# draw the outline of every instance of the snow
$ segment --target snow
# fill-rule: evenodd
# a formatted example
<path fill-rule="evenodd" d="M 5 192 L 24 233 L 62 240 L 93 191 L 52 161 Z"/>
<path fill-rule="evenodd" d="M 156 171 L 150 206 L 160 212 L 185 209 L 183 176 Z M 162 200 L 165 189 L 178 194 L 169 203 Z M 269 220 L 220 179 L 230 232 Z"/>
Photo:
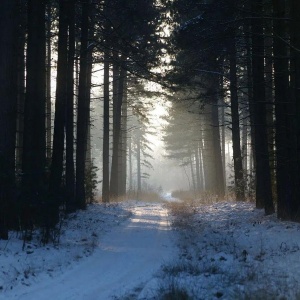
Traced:
<path fill-rule="evenodd" d="M 187 206 L 167 194 L 163 197 L 170 204 L 133 201 L 109 205 L 93 204 L 85 211 L 81 211 L 68 217 L 62 224 L 59 244 L 39 245 L 39 234 L 36 230 L 33 240 L 26 243 L 24 251 L 22 251 L 22 241 L 17 233 L 12 233 L 9 241 L 0 241 L 0 299 L 54 299 L 58 300 L 77 299 L 95 300 L 116 299 L 160 299 L 158 295 L 178 289 L 186 292 L 193 299 L 300 299 L 300 224 L 278 220 L 275 215 L 265 216 L 263 211 L 255 209 L 253 204 L 238 202 L 222 202 L 209 205 L 192 204 Z M 168 211 L 168 207 L 176 206 L 180 208 Z"/>
<path fill-rule="evenodd" d="M 87 210 L 74 215 L 64 224 L 62 237 L 59 246 L 50 246 L 42 247 L 32 243 L 28 244 L 25 251 L 21 251 L 22 243 L 15 237 L 7 243 L 1 240 L 1 271 L 0 284 L 2 288 L 0 299 L 57 299 L 113 299 L 126 293 L 138 286 L 142 286 L 152 279 L 153 274 L 159 269 L 162 263 L 166 261 L 175 254 L 172 239 L 172 234 L 167 217 L 167 210 L 160 204 L 148 204 L 132 201 L 124 204 L 113 205 L 106 207 L 102 205 L 92 205 Z M 34 253 L 28 254 L 28 249 Z"/>
<path fill-rule="evenodd" d="M 292 222 L 283 222 L 277 219 L 275 215 L 265 216 L 263 210 L 256 210 L 253 204 L 247 203 L 222 202 L 211 205 L 194 206 L 189 215 L 189 222 L 183 226 L 177 225 L 179 239 L 178 244 L 181 250 L 179 259 L 176 263 L 178 269 L 172 279 L 179 288 L 187 290 L 193 299 L 299 299 L 300 293 L 299 283 L 300 279 L 300 225 Z M 174 269 L 174 265 L 169 265 L 169 272 Z"/>
<path fill-rule="evenodd" d="M 181 200 L 177 198 L 173 197 L 171 192 L 167 192 L 162 194 L 161 195 L 162 199 L 167 202 L 181 202 Z"/>

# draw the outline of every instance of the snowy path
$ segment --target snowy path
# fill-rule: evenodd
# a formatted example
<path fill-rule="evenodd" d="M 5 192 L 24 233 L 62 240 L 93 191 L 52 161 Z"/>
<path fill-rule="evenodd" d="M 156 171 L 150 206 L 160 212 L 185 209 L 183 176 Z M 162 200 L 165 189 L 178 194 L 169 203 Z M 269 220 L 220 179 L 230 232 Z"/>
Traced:
<path fill-rule="evenodd" d="M 114 296 L 120 296 L 129 291 L 140 286 L 140 289 L 151 280 L 156 271 L 158 271 L 161 265 L 174 256 L 174 245 L 172 241 L 172 233 L 168 221 L 167 210 L 160 204 L 140 204 L 132 209 L 133 214 L 129 220 L 114 229 L 101 239 L 93 255 L 81 261 L 72 269 L 55 278 L 41 281 L 21 291 L 16 288 L 10 295 L 6 294 L 7 299 L 15 299 L 30 300 L 34 299 L 45 300 L 51 299 L 60 300 L 74 299 L 97 300 L 114 299 Z"/>

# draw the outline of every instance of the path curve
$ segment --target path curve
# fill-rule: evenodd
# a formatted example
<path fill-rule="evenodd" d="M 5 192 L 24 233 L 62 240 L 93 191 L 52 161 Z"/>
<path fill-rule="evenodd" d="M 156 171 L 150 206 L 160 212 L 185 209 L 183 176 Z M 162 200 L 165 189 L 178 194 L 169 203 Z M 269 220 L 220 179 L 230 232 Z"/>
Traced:
<path fill-rule="evenodd" d="M 161 204 L 139 204 L 132 209 L 133 214 L 130 219 L 115 228 L 101 239 L 92 256 L 79 263 L 74 268 L 55 278 L 46 281 L 46 283 L 41 282 L 29 287 L 17 298 L 10 299 L 30 300 L 34 299 L 45 300 L 51 299 L 58 300 L 98 300 L 115 299 L 114 296 L 120 296 L 140 285 L 144 285 L 152 279 L 155 272 L 159 270 L 160 266 L 174 256 L 175 252 L 175 247 L 172 238 L 172 232 L 169 225 L 167 211 Z"/>

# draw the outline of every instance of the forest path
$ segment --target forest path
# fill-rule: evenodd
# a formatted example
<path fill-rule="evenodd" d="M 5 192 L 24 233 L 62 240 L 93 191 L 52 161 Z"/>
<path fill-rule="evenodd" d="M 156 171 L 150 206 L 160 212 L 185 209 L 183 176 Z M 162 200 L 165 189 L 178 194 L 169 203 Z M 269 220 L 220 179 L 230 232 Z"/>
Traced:
<path fill-rule="evenodd" d="M 44 300 L 52 299 L 57 300 L 65 300 L 70 299 L 75 300 L 96 300 L 115 299 L 138 287 L 142 287 L 153 278 L 153 276 L 165 262 L 173 258 L 176 252 L 176 248 L 173 242 L 173 234 L 169 225 L 167 209 L 161 204 L 139 203 L 132 210 L 132 215 L 129 220 L 114 228 L 109 233 L 102 237 L 93 254 L 89 257 L 80 262 L 72 269 L 67 271 L 60 276 L 31 286 L 16 299 L 29 300 L 35 299 Z"/>

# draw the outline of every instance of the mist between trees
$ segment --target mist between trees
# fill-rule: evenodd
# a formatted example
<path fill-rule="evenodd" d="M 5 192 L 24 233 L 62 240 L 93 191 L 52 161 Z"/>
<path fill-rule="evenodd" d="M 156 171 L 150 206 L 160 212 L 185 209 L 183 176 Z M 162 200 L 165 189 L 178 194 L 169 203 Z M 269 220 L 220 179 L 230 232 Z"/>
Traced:
<path fill-rule="evenodd" d="M 300 116 L 300 4 L 298 0 L 282 1 L 259 0 L 242 2 L 220 0 L 198 1 L 136 0 L 130 1 L 52 0 L 1 0 L 0 8 L 0 239 L 7 239 L 9 230 L 24 230 L 28 236 L 35 225 L 43 230 L 42 240 L 46 243 L 51 239 L 51 233 L 64 214 L 86 208 L 87 204 L 96 200 L 96 188 L 100 184 L 101 201 L 105 202 L 149 188 L 148 180 L 156 158 L 170 159 L 180 168 L 191 191 L 211 193 L 221 200 L 227 192 L 240 201 L 251 200 L 268 215 L 276 211 L 279 218 L 299 221 L 300 195 Z M 165 109 L 164 124 L 158 131 L 154 114 L 156 105 Z M 153 136 L 163 135 L 164 155 L 153 152 Z"/>

